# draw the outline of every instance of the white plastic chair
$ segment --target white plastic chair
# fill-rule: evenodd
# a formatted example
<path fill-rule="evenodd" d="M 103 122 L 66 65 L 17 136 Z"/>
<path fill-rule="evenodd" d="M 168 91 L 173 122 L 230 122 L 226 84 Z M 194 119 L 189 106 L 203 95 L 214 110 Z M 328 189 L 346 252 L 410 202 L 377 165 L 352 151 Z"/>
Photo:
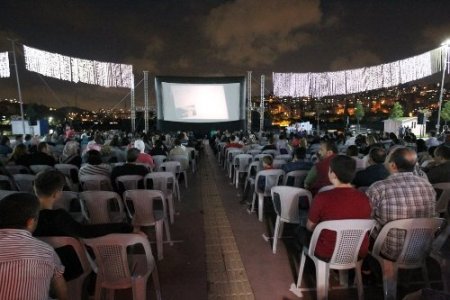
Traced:
<path fill-rule="evenodd" d="M 276 155 L 274 158 L 274 159 L 285 160 L 287 162 L 291 162 L 293 158 L 292 155 L 288 154 L 278 154 L 280 155 Z"/>
<path fill-rule="evenodd" d="M 80 183 L 83 191 L 111 191 L 113 190 L 110 179 L 108 176 L 102 175 L 83 175 L 79 177 Z"/>
<path fill-rule="evenodd" d="M 49 165 L 30 165 L 29 167 L 34 174 L 36 174 L 42 171 L 48 170 L 49 169 L 53 169 L 53 167 Z"/>
<path fill-rule="evenodd" d="M 305 189 L 287 186 L 276 186 L 271 189 L 272 202 L 277 215 L 273 238 L 273 245 L 272 250 L 275 255 L 276 253 L 278 239 L 281 238 L 283 231 L 284 223 L 302 224 L 306 225 L 305 219 L 307 218 L 307 215 L 300 215 L 299 204 L 300 197 L 307 197 L 309 205 L 311 208 L 312 194 Z"/>
<path fill-rule="evenodd" d="M 309 171 L 305 170 L 294 170 L 296 171 L 291 171 L 286 174 L 285 179 L 283 185 L 287 185 L 300 188 L 303 188 L 305 178 L 306 178 Z"/>
<path fill-rule="evenodd" d="M 91 224 L 118 223 L 125 221 L 125 215 L 123 203 L 121 197 L 117 193 L 110 191 L 84 191 L 79 194 L 80 199 L 82 203 L 82 207 L 84 210 L 85 219 Z"/>
<path fill-rule="evenodd" d="M 117 189 L 123 193 L 126 189 L 127 190 L 139 189 L 139 182 L 143 188 L 143 183 L 144 177 L 139 175 L 121 175 L 123 176 L 119 176 L 115 179 L 116 183 Z"/>
<path fill-rule="evenodd" d="M 441 275 L 443 283 L 443 288 L 445 292 L 450 293 L 450 249 L 443 247 L 450 235 L 450 226 L 448 223 L 446 227 L 441 233 L 434 241 L 432 245 L 432 250 L 430 256 L 438 262 L 440 266 L 441 270 Z"/>
<path fill-rule="evenodd" d="M 11 191 L 17 190 L 17 187 L 13 182 L 10 177 L 9 177 L 5 175 L 0 175 L 0 183 L 2 187 L 3 190 L 13 190 Z"/>
<path fill-rule="evenodd" d="M 284 160 L 282 159 L 274 159 L 272 165 L 273 168 L 276 169 L 281 169 L 283 165 L 284 165 L 288 163 Z"/>
<path fill-rule="evenodd" d="M 371 254 L 380 264 L 383 275 L 384 299 L 396 299 L 397 291 L 397 277 L 398 269 L 414 269 L 421 268 L 423 276 L 428 286 L 428 272 L 426 266 L 426 259 L 431 250 L 431 246 L 434 239 L 435 234 L 444 223 L 444 219 L 434 218 L 411 218 L 392 221 L 384 225 L 382 229 L 378 235 L 373 247 Z M 395 262 L 382 257 L 382 249 L 389 232 L 391 229 L 404 231 L 404 241 L 402 249 L 396 261 Z"/>
<path fill-rule="evenodd" d="M 314 262 L 316 270 L 317 300 L 328 299 L 329 281 L 329 269 L 340 270 L 340 281 L 345 283 L 346 279 L 344 270 L 355 269 L 358 292 L 358 298 L 363 300 L 363 287 L 361 271 L 362 260 L 358 260 L 358 255 L 364 239 L 369 231 L 375 226 L 375 220 L 351 219 L 347 220 L 337 220 L 320 222 L 314 230 L 309 247 L 305 246 L 303 248 L 300 264 L 297 284 L 292 283 L 290 291 L 299 297 L 302 297 L 301 287 L 301 283 L 305 266 L 306 256 L 310 257 Z M 323 230 L 330 230 L 336 232 L 336 241 L 333 253 L 329 262 L 322 261 L 314 255 L 315 250 L 320 234 Z"/>
<path fill-rule="evenodd" d="M 71 300 L 79 300 L 86 299 L 87 295 L 87 290 L 85 289 L 84 282 L 87 276 L 91 273 L 92 269 L 86 251 L 83 247 L 79 240 L 72 237 L 58 236 L 59 237 L 53 236 L 55 237 L 39 237 L 39 239 L 55 248 L 59 248 L 67 246 L 71 246 L 77 255 L 78 259 L 83 270 L 83 273 L 77 277 L 67 282 L 68 294 L 68 298 Z"/>
<path fill-rule="evenodd" d="M 8 172 L 12 175 L 19 174 L 31 174 L 31 169 L 30 171 L 27 167 L 20 165 L 6 165 L 5 167 Z"/>
<path fill-rule="evenodd" d="M 249 165 L 246 174 L 247 174 L 245 183 L 244 188 L 244 190 L 247 190 L 247 188 L 249 185 L 251 189 L 254 185 L 256 174 L 261 170 L 262 166 L 260 161 L 252 161 Z"/>
<path fill-rule="evenodd" d="M 251 149 L 247 151 L 246 152 L 246 153 L 252 155 L 254 157 L 256 155 L 261 153 L 261 150 L 259 149 Z"/>
<path fill-rule="evenodd" d="M 62 209 L 70 213 L 73 218 L 77 221 L 81 223 L 83 220 L 85 216 L 84 209 L 79 198 L 79 196 L 78 192 L 68 191 L 63 191 L 60 198 L 58 199 L 54 202 L 53 209 Z"/>
<path fill-rule="evenodd" d="M 155 172 L 146 175 L 144 179 L 145 188 L 151 190 L 158 190 L 163 192 L 167 200 L 168 204 L 169 212 L 169 216 L 171 224 L 175 223 L 174 222 L 174 216 L 175 212 L 174 207 L 174 195 L 176 192 L 176 184 L 177 180 L 173 173 L 169 172 Z M 178 199 L 180 202 L 180 198 L 178 194 Z"/>
<path fill-rule="evenodd" d="M 14 181 L 15 181 L 19 191 L 32 193 L 34 192 L 33 187 L 35 176 L 36 175 L 28 174 L 15 174 L 13 175 Z"/>
<path fill-rule="evenodd" d="M 249 164 L 252 162 L 253 157 L 249 154 L 239 154 L 235 156 L 233 164 L 234 168 L 234 175 L 233 180 L 236 184 L 236 188 L 238 188 L 239 184 L 239 178 L 240 174 L 246 174 L 248 169 Z"/>
<path fill-rule="evenodd" d="M 270 154 L 266 153 L 259 153 L 261 154 L 256 154 L 253 159 L 255 161 L 262 161 L 264 157 L 268 156 L 272 156 Z"/>
<path fill-rule="evenodd" d="M 163 155 L 154 155 L 156 156 L 152 156 L 153 160 L 155 164 L 155 168 L 153 169 L 158 170 L 163 162 L 167 161 L 167 156 Z"/>
<path fill-rule="evenodd" d="M 196 162 L 197 156 L 195 148 L 190 147 L 186 147 L 186 151 L 188 152 L 189 162 L 190 167 L 191 165 L 191 169 L 192 173 L 195 173 L 197 168 L 197 160 Z"/>
<path fill-rule="evenodd" d="M 448 209 L 450 198 L 450 182 L 445 182 L 447 183 L 441 183 L 433 184 L 433 187 L 438 190 L 441 190 L 442 192 L 439 198 L 436 203 L 436 212 L 443 215 L 448 216 Z"/>
<path fill-rule="evenodd" d="M 85 244 L 93 249 L 95 256 L 95 260 L 98 266 L 98 271 L 95 292 L 95 299 L 98 300 L 102 299 L 102 290 L 108 290 L 110 298 L 114 298 L 114 290 L 131 288 L 134 300 L 147 300 L 146 289 L 148 278 L 151 273 L 156 293 L 157 300 L 161 300 L 161 293 L 159 279 L 155 261 L 151 251 L 151 248 L 147 238 L 139 234 L 110 234 L 105 236 L 82 240 Z M 127 248 L 138 244 L 142 245 L 145 254 L 135 254 L 127 255 Z"/>
<path fill-rule="evenodd" d="M 70 164 L 55 164 L 55 169 L 59 170 L 62 173 L 69 179 L 70 185 L 71 190 L 75 191 L 79 191 L 79 181 L 78 174 L 79 170 L 77 166 Z"/>
<path fill-rule="evenodd" d="M 170 157 L 171 161 L 176 161 L 180 163 L 180 170 L 177 175 L 178 180 L 180 178 L 180 174 L 182 173 L 184 178 L 185 188 L 188 188 L 187 169 L 189 166 L 189 159 L 186 157 L 182 155 L 174 155 Z"/>
<path fill-rule="evenodd" d="M 226 159 L 224 169 L 226 169 L 226 170 L 228 174 L 232 174 L 234 170 L 233 167 L 234 157 L 238 155 L 239 154 L 243 154 L 243 150 L 242 149 L 232 148 L 228 148 L 226 151 Z M 231 176 L 230 177 L 231 179 Z"/>
<path fill-rule="evenodd" d="M 254 194 L 251 208 L 251 212 L 254 212 L 255 202 L 258 197 L 258 218 L 261 223 L 263 221 L 264 205 L 264 197 L 268 197 L 271 196 L 271 188 L 282 183 L 285 172 L 279 169 L 272 169 L 270 170 L 263 170 L 258 172 L 255 179 L 255 190 Z M 265 185 L 263 190 L 258 187 L 258 182 L 260 177 L 265 177 Z"/>
<path fill-rule="evenodd" d="M 261 152 L 264 154 L 270 154 L 272 157 L 273 158 L 278 155 L 280 154 L 278 150 L 268 149 Z"/>
<path fill-rule="evenodd" d="M 177 184 L 176 182 L 178 195 L 180 194 L 179 191 L 179 182 L 178 180 L 181 169 L 181 165 L 179 161 L 169 161 L 162 163 L 159 169 L 159 171 L 168 172 L 172 172 L 175 176 L 177 179 Z"/>
<path fill-rule="evenodd" d="M 128 190 L 122 195 L 125 202 L 128 213 L 132 219 L 133 226 L 138 227 L 142 227 L 155 226 L 156 234 L 156 240 L 158 257 L 159 261 L 163 259 L 163 230 L 165 227 L 167 241 L 172 245 L 174 244 L 171 240 L 167 214 L 167 206 L 165 196 L 161 191 L 153 190 Z M 153 210 L 153 202 L 158 199 L 162 200 L 163 211 Z"/>

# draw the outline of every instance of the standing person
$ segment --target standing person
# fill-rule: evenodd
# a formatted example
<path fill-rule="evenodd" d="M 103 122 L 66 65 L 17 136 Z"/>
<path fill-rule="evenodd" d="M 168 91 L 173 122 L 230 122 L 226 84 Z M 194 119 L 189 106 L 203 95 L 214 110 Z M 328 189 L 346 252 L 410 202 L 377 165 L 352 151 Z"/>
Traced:
<path fill-rule="evenodd" d="M 330 180 L 329 182 L 328 172 L 331 160 L 336 156 L 337 151 L 337 147 L 333 142 L 329 141 L 322 141 L 320 144 L 319 152 L 318 152 L 320 159 L 311 169 L 305 179 L 304 185 L 306 189 L 309 189 L 312 193 L 314 195 L 323 187 L 331 184 Z"/>
<path fill-rule="evenodd" d="M 7 196 L 0 201 L 0 299 L 17 299 L 38 300 L 49 299 L 49 290 L 52 288 L 57 298 L 61 300 L 68 299 L 66 283 L 63 277 L 64 267 L 54 249 L 49 245 L 31 236 L 38 222 L 39 210 L 39 201 L 35 196 L 27 193 L 16 193 Z"/>
<path fill-rule="evenodd" d="M 389 156 L 385 165 L 390 174 L 386 179 L 373 183 L 366 192 L 370 199 L 372 207 L 372 216 L 376 221 L 376 225 L 370 236 L 375 240 L 383 226 L 390 221 L 409 218 L 430 218 L 435 216 L 436 194 L 431 184 L 424 178 L 414 175 L 414 170 L 417 160 L 416 152 L 412 149 L 408 148 L 396 148 Z M 388 259 L 395 261 L 399 254 L 404 243 L 404 232 L 400 230 L 392 230 L 388 235 L 386 241 L 382 247 L 381 253 Z"/>

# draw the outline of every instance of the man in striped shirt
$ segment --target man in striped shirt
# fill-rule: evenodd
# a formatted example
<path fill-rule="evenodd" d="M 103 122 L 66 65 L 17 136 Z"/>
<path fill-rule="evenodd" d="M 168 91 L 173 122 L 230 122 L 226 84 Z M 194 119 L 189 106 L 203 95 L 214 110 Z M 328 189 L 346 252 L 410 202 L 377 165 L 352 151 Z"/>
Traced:
<path fill-rule="evenodd" d="M 32 237 L 31 233 L 33 232 L 36 226 L 39 214 L 40 205 L 38 199 L 33 195 L 26 193 L 15 193 L 7 196 L 0 201 L 0 299 L 19 300 L 47 300 L 49 297 L 49 291 L 51 287 L 55 295 L 59 300 L 63 300 L 67 299 L 67 290 L 65 281 L 63 277 L 64 267 L 61 263 L 57 255 L 51 246 Z"/>

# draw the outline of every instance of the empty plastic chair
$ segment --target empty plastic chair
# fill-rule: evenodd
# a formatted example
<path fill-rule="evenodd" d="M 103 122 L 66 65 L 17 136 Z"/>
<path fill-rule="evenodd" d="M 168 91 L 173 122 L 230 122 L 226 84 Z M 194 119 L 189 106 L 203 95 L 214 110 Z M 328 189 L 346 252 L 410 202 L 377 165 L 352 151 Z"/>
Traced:
<path fill-rule="evenodd" d="M 238 188 L 239 184 L 239 178 L 241 174 L 246 174 L 248 169 L 249 164 L 252 162 L 253 158 L 250 154 L 239 154 L 235 156 L 233 164 L 235 172 L 234 173 L 234 177 L 233 179 L 236 184 L 236 188 Z"/>
<path fill-rule="evenodd" d="M 14 193 L 18 193 L 18 191 L 6 190 L 0 190 L 0 200 L 9 195 Z"/>
<path fill-rule="evenodd" d="M 53 169 L 53 167 L 48 165 L 30 165 L 29 167 L 34 174 L 36 174 L 42 171 L 48 170 L 49 169 Z"/>
<path fill-rule="evenodd" d="M 383 275 L 384 299 L 396 299 L 397 293 L 397 279 L 398 269 L 413 269 L 422 268 L 422 273 L 428 285 L 428 274 L 426 266 L 426 259 L 430 252 L 432 243 L 436 232 L 441 228 L 445 221 L 444 219 L 434 218 L 411 218 L 392 221 L 384 225 L 382 229 L 378 235 L 373 247 L 371 254 L 380 264 Z M 402 230 L 404 233 L 404 242 L 402 245 L 402 249 L 396 261 L 387 260 L 382 255 L 382 249 L 390 230 Z"/>
<path fill-rule="evenodd" d="M 167 242 L 168 240 L 172 246 L 167 214 L 167 206 L 165 196 L 161 191 L 153 190 L 129 190 L 125 192 L 123 196 L 126 206 L 128 212 L 131 217 L 133 226 L 138 227 L 142 227 L 155 226 L 156 234 L 156 239 L 158 258 L 159 260 L 163 259 L 163 230 L 165 227 Z M 159 199 L 162 203 L 163 211 L 154 210 L 154 201 Z"/>
<path fill-rule="evenodd" d="M 95 291 L 95 300 L 102 300 L 102 290 L 108 290 L 110 298 L 114 298 L 114 290 L 132 288 L 133 300 L 143 300 L 147 299 L 146 288 L 149 275 L 152 274 L 153 282 L 156 292 L 157 299 L 161 300 L 161 292 L 156 264 L 147 238 L 139 234 L 110 234 L 105 236 L 91 239 L 83 239 L 84 243 L 93 249 L 95 256 L 95 260 L 98 266 L 98 270 Z M 127 254 L 127 248 L 134 249 L 129 246 L 141 245 L 144 250 L 144 254 Z"/>
<path fill-rule="evenodd" d="M 55 169 L 59 170 L 61 172 L 68 178 L 70 183 L 70 187 L 72 191 L 79 191 L 79 179 L 78 174 L 79 170 L 77 166 L 70 164 L 55 164 Z"/>
<path fill-rule="evenodd" d="M 117 189 L 121 195 L 124 191 L 128 190 L 132 190 L 142 188 L 144 187 L 143 181 L 145 177 L 138 175 L 121 175 L 123 176 L 118 176 L 116 179 L 116 183 Z"/>
<path fill-rule="evenodd" d="M 108 176 L 102 175 L 84 175 L 79 178 L 81 185 L 83 191 L 111 191 L 113 190 L 110 179 Z"/>
<path fill-rule="evenodd" d="M 304 246 L 302 252 L 297 283 L 291 285 L 290 291 L 299 297 L 302 297 L 301 287 L 301 283 L 305 266 L 306 256 L 310 257 L 314 262 L 316 271 L 316 278 L 317 300 L 328 299 L 329 281 L 329 269 L 342 270 L 355 269 L 358 292 L 358 298 L 363 300 L 363 288 L 361 272 L 362 259 L 359 260 L 358 255 L 364 239 L 371 230 L 375 224 L 374 220 L 351 219 L 346 220 L 325 221 L 318 224 L 314 230 L 309 246 Z M 336 232 L 336 241 L 332 257 L 329 262 L 325 262 L 314 255 L 315 250 L 318 239 L 322 230 L 328 230 Z M 340 272 L 341 281 L 346 281 L 345 272 Z"/>
<path fill-rule="evenodd" d="M 254 212 L 256 198 L 258 198 L 258 217 L 259 221 L 263 222 L 264 204 L 264 197 L 268 197 L 271 196 L 271 188 L 282 183 L 285 172 L 279 169 L 274 169 L 270 170 L 263 170 L 257 173 L 255 180 L 255 190 L 254 194 L 251 208 L 251 212 Z M 264 178 L 263 182 L 265 186 L 259 186 L 260 178 Z"/>
<path fill-rule="evenodd" d="M 177 188 L 179 194 L 179 180 L 178 182 L 180 172 L 181 170 L 181 165 L 179 161 L 168 161 L 161 164 L 159 171 L 168 172 L 170 172 L 174 174 L 177 179 Z"/>
<path fill-rule="evenodd" d="M 15 174 L 13 175 L 14 181 L 15 181 L 19 191 L 32 193 L 34 192 L 33 187 L 35 176 L 36 175 L 28 174 Z"/>
<path fill-rule="evenodd" d="M 296 170 L 287 173 L 283 184 L 287 186 L 291 186 L 301 188 L 305 187 L 304 186 L 304 181 L 309 171 L 303 170 Z"/>
<path fill-rule="evenodd" d="M 5 175 L 0 175 L 0 189 L 3 190 L 13 190 L 11 191 L 17 190 L 17 186 L 16 186 L 11 178 Z"/>
<path fill-rule="evenodd" d="M 78 192 L 68 191 L 63 191 L 60 197 L 54 202 L 53 209 L 62 209 L 70 213 L 73 218 L 77 221 L 81 223 L 83 220 L 85 216 L 84 210 L 82 207 L 81 201 L 80 201 Z"/>
<path fill-rule="evenodd" d="M 85 287 L 84 282 L 87 276 L 91 273 L 92 269 L 91 265 L 89 261 L 88 255 L 79 240 L 72 237 L 66 237 L 57 236 L 53 237 L 39 237 L 39 239 L 50 245 L 54 248 L 59 248 L 69 246 L 73 249 L 77 256 L 79 262 L 82 269 L 82 274 L 78 276 L 78 277 L 68 281 L 67 282 L 68 295 L 70 300 L 78 300 L 87 299 L 88 295 Z"/>
<path fill-rule="evenodd" d="M 164 193 L 168 203 L 170 221 L 173 225 L 174 221 L 174 213 L 175 215 L 174 206 L 174 194 L 176 194 L 176 184 L 177 180 L 174 175 L 170 172 L 155 172 L 146 175 L 144 179 L 146 189 L 154 190 L 158 190 Z"/>
<path fill-rule="evenodd" d="M 84 191 L 79 194 L 81 200 L 83 204 L 82 206 L 85 210 L 84 212 L 86 220 L 91 224 L 116 223 L 120 223 L 125 221 L 125 214 L 122 200 L 120 196 L 116 193 L 111 191 Z"/>
<path fill-rule="evenodd" d="M 280 154 L 278 150 L 268 149 L 267 150 L 263 150 L 262 153 L 265 154 L 270 154 L 272 157 L 273 158 L 278 155 Z"/>
<path fill-rule="evenodd" d="M 278 239 L 282 236 L 284 223 L 302 224 L 306 226 L 307 213 L 300 214 L 299 206 L 299 201 L 307 201 L 308 208 L 311 206 L 312 196 L 310 192 L 304 189 L 300 188 L 285 186 L 274 186 L 271 190 L 272 201 L 276 215 L 277 215 L 273 238 L 273 245 L 272 249 L 274 254 L 276 253 Z"/>

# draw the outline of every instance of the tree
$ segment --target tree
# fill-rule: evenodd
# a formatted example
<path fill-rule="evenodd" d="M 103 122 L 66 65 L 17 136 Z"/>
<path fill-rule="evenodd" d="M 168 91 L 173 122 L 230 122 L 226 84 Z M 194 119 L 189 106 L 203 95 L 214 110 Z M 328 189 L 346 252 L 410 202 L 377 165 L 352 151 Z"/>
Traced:
<path fill-rule="evenodd" d="M 355 116 L 357 120 L 358 130 L 359 132 L 360 128 L 360 124 L 359 124 L 361 119 L 363 118 L 365 114 L 363 106 L 361 102 L 359 100 L 356 104 L 355 109 Z"/>
<path fill-rule="evenodd" d="M 395 102 L 392 108 L 392 110 L 390 114 L 390 118 L 394 119 L 396 118 L 400 118 L 404 116 L 404 113 L 403 108 L 400 103 L 396 102 Z"/>
<path fill-rule="evenodd" d="M 450 101 L 446 101 L 446 102 L 442 108 L 441 111 L 441 119 L 445 121 L 445 125 L 447 125 L 447 122 L 450 121 Z"/>

